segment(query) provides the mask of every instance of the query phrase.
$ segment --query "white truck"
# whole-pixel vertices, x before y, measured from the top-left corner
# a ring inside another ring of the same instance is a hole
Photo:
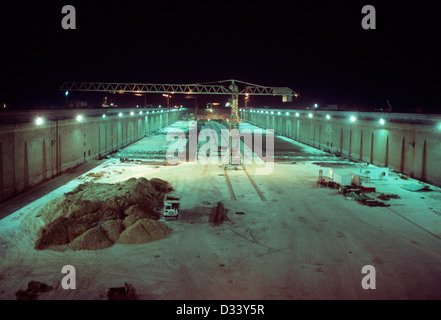
[[[166,195],[164,200],[163,215],[166,220],[174,219],[178,219],[179,218],[180,208],[181,196],[175,193],[171,193]]]

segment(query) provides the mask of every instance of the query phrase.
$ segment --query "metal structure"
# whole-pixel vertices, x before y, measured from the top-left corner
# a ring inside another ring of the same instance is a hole
[[[284,102],[288,102],[292,101],[292,97],[297,97],[299,94],[286,87],[271,87],[258,85],[236,80],[227,80],[208,83],[184,84],[153,84],[131,83],[112,83],[90,82],[63,82],[59,90],[66,91],[98,92],[121,93],[126,93],[145,94],[149,93],[170,94],[182,94],[231,95],[230,101],[232,110],[231,115],[231,121],[234,125],[239,123],[238,108],[238,100],[239,96],[249,96],[253,95],[260,96],[282,96]]]
[[[283,102],[291,102],[293,97],[298,97],[299,94],[287,87],[271,87],[258,85],[237,80],[224,80],[224,81],[190,84],[153,84],[131,83],[113,83],[91,82],[63,82],[59,90],[68,92],[72,91],[91,92],[127,93],[142,94],[151,94],[155,93],[162,94],[188,94],[225,95],[231,95],[229,101],[231,108],[231,114],[229,123],[230,129],[239,129],[240,118],[239,115],[239,96],[282,96]]]

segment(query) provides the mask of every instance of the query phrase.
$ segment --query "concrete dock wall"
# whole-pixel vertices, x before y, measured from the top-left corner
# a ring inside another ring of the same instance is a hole
[[[341,154],[351,159],[371,163],[378,166],[385,166],[409,176],[441,187],[441,115],[396,114],[392,113],[361,113],[330,111],[249,109],[240,111],[241,119],[266,129],[274,129],[276,134],[282,135],[332,153]],[[354,122],[350,120],[352,116],[356,118]],[[383,125],[379,120],[384,119]]]
[[[161,109],[143,109],[141,115],[139,110],[124,109],[108,111],[90,109],[92,110],[64,110],[55,115],[53,111],[40,126],[33,122],[4,124],[0,125],[0,201],[19,193],[41,182],[52,178],[71,168],[78,166],[91,159],[98,159],[150,133],[179,120],[180,111]],[[84,117],[80,122],[75,118],[80,114]],[[9,115],[2,113],[3,120]],[[103,113],[107,115],[103,118]],[[123,113],[121,117],[118,113]],[[36,114],[30,118],[35,118]]]

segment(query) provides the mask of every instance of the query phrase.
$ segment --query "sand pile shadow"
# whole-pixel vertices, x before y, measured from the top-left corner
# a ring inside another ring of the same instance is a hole
[[[97,250],[111,247],[114,243],[135,244],[146,243],[166,237],[169,231],[164,222],[158,221],[164,202],[165,194],[173,190],[169,183],[160,179],[132,178],[124,182],[113,184],[106,184],[89,182],[80,185],[74,190],[47,204],[39,213],[47,224],[40,231],[34,248],[38,250],[50,249],[60,251],[69,250]]]

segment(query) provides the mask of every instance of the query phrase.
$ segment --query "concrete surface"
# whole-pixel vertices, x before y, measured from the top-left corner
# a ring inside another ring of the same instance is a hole
[[[55,290],[40,295],[40,299],[106,299],[105,290],[129,282],[135,286],[140,299],[393,299],[441,299],[441,193],[437,188],[425,193],[406,191],[402,186],[419,182],[412,179],[403,181],[397,173],[391,173],[388,180],[376,182],[377,191],[397,193],[402,198],[390,200],[391,207],[368,207],[347,199],[335,189],[317,187],[318,170],[323,168],[329,158],[325,156],[321,167],[308,160],[294,163],[276,163],[272,175],[255,175],[255,165],[247,166],[247,170],[226,170],[219,164],[186,163],[174,166],[164,166],[161,162],[137,161],[120,163],[119,159],[109,159],[90,172],[105,172],[101,178],[93,178],[84,174],[0,221],[0,299],[15,299],[15,291],[25,288],[29,280],[38,280],[54,286]],[[181,220],[166,222],[172,230],[168,238],[143,245],[116,245],[106,250],[69,252],[37,251],[33,249],[37,233],[42,224],[41,218],[34,216],[44,204],[86,181],[114,183],[131,177],[160,178],[169,181],[183,197]],[[77,290],[65,290],[61,288],[61,268],[65,265],[74,265],[77,273]],[[217,227],[210,223],[210,210],[220,200],[228,210],[228,220]],[[361,271],[366,264],[376,268],[376,290],[364,290],[360,284],[364,276]],[[357,168],[362,165],[345,160],[331,159],[329,167]],[[303,151],[313,150],[306,145]],[[146,137],[143,146],[152,137]],[[226,176],[230,182],[230,191]]]
[[[180,111],[167,112],[167,110],[143,110],[143,115],[139,114],[140,110],[135,109],[101,110],[93,109],[89,110],[57,110],[61,115],[49,110],[46,120],[42,125],[38,126],[33,122],[6,124],[0,125],[0,201],[9,198],[42,182],[49,180],[70,169],[94,159],[99,159],[137,140],[150,133],[178,120]],[[38,114],[44,116],[44,113],[30,111],[27,117],[30,119]],[[83,120],[79,122],[75,119],[79,114],[83,115]],[[6,113],[2,111],[2,117],[8,117]],[[104,113],[108,114],[106,118],[100,117]],[[118,117],[120,112],[124,113],[123,117]],[[16,113],[10,117],[17,117]]]
[[[441,115],[396,114],[392,113],[359,113],[353,112],[302,110],[257,110],[243,110],[239,113],[242,119],[263,128],[272,129],[279,134],[333,153],[339,153],[352,159],[371,163],[375,165],[388,167],[417,179],[441,186],[441,146],[440,142],[441,130]],[[357,120],[353,123],[348,119],[354,115]],[[384,126],[378,122],[382,117],[385,121]],[[326,115],[332,116],[328,121]],[[309,117],[310,112],[314,117]]]

